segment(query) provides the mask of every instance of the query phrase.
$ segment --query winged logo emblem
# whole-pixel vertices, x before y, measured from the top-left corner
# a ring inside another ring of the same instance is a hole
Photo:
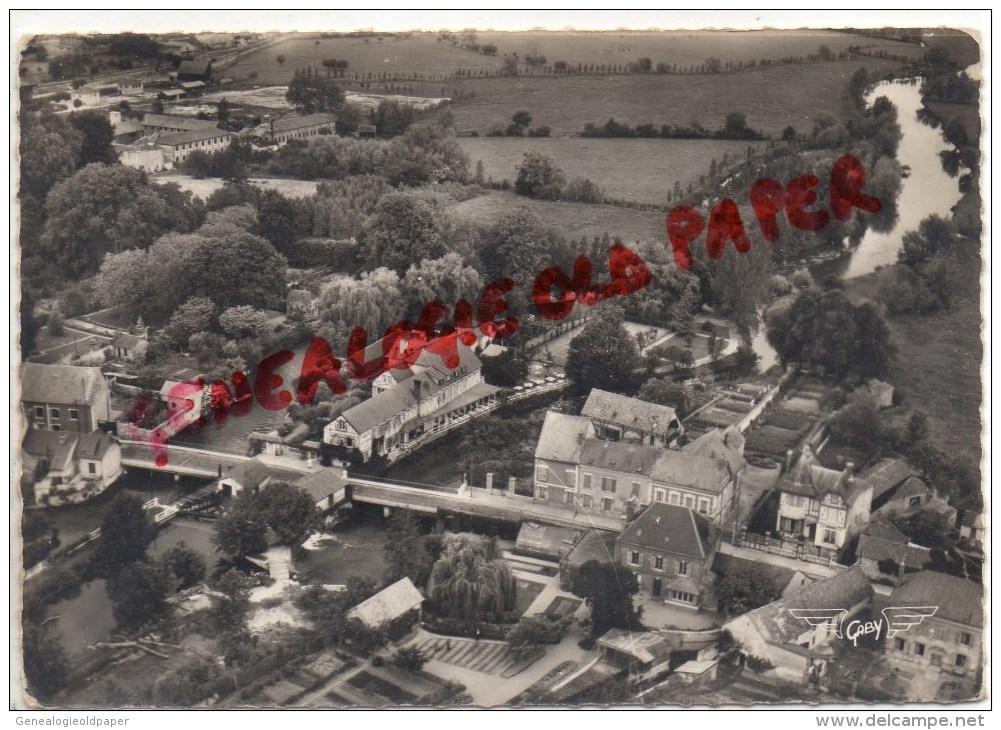
[[[847,609],[840,608],[824,609],[795,609],[789,608],[789,613],[797,619],[805,620],[812,627],[825,627],[828,632],[832,633],[838,638],[842,638],[842,624],[848,613]]]
[[[885,607],[882,612],[887,622],[886,638],[892,638],[896,635],[922,623],[924,619],[935,615],[939,606],[924,606],[922,607]]]

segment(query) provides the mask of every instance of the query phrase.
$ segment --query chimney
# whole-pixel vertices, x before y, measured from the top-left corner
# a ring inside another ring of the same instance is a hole
[[[794,451],[790,448],[786,453],[785,466],[785,470],[788,471],[790,470],[793,462],[794,455]]]
[[[419,378],[415,378],[413,385],[413,391],[415,396],[419,402],[421,398],[422,384]]]
[[[584,433],[582,432],[578,432],[577,435],[577,442],[578,444],[582,444],[584,440]]]

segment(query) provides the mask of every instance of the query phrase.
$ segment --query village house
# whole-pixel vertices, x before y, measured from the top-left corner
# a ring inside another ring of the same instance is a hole
[[[136,144],[114,144],[113,148],[117,154],[121,165],[143,170],[150,173],[160,172],[165,169],[164,160],[164,151],[160,146],[154,143],[138,143]]]
[[[907,573],[921,571],[932,563],[930,549],[918,545],[912,544],[905,535],[888,520],[876,517],[872,520],[865,531],[860,535],[856,554],[862,569],[871,580],[896,585]]]
[[[931,571],[923,571],[904,578],[888,598],[881,598],[876,602],[889,622],[896,616],[902,618],[895,635],[887,634],[884,643],[884,656],[888,662],[903,669],[944,673],[973,678],[981,671],[984,617],[983,600],[983,586],[959,577]],[[908,616],[900,615],[919,613],[926,617],[918,623]],[[908,608],[922,610],[907,612]]]
[[[101,430],[85,433],[62,431],[28,430],[22,446],[24,475],[32,482],[36,501],[55,504],[61,501],[82,501],[102,492],[121,476],[121,448],[117,440]]]
[[[668,669],[671,655],[671,648],[667,639],[661,634],[644,631],[628,631],[620,629],[612,629],[597,639],[596,645],[602,661],[620,670],[626,670],[635,681]]]
[[[598,428],[592,418],[548,412],[536,448],[533,493],[536,500],[563,506],[575,512],[613,513],[626,517],[636,514],[647,505],[658,502],[691,508],[718,525],[726,524],[733,512],[739,492],[739,479],[746,465],[742,456],[743,440],[736,432],[712,431],[680,449],[671,449],[630,440],[606,440],[598,437]]]
[[[169,101],[167,102],[177,101],[186,97],[187,91],[182,88],[171,88],[162,90],[157,93],[157,98],[163,101]]]
[[[305,139],[322,134],[333,134],[337,118],[334,114],[318,113],[309,115],[285,117],[271,120],[262,126],[262,135],[268,142],[281,146],[293,139]]]
[[[663,598],[664,602],[697,610],[704,607],[704,598],[715,580],[710,570],[720,541],[720,531],[706,519],[689,508],[656,502],[651,505],[638,517],[625,528],[616,541],[616,562],[629,568],[636,575],[641,593],[656,598]],[[708,609],[715,610],[715,605],[706,605]]]
[[[345,504],[349,498],[347,470],[338,468],[326,468],[298,478],[291,484],[302,490],[312,498],[317,508],[323,512],[333,510]]]
[[[111,400],[110,389],[99,368],[24,363],[21,372],[22,403],[30,429],[89,433],[97,429],[101,423],[109,421],[111,414]]]
[[[144,90],[144,84],[142,80],[136,79],[127,79],[129,80],[118,81],[118,87],[119,93],[124,96],[134,96],[143,94]]]
[[[287,469],[271,466],[259,458],[255,457],[229,468],[223,477],[218,480],[217,489],[227,496],[236,496],[245,491],[253,493],[275,482],[291,483],[301,477],[301,473]]]
[[[217,122],[213,120],[206,120],[189,117],[149,113],[143,117],[142,124],[146,134],[182,132],[217,128]]]
[[[869,608],[873,597],[872,586],[860,566],[855,566],[809,585],[774,602],[730,620],[722,628],[730,634],[744,656],[766,660],[773,666],[768,672],[781,679],[804,683],[824,677],[834,656],[833,642],[838,640],[835,631]]]
[[[420,622],[422,614],[423,596],[410,579],[405,577],[372,596],[345,613],[345,619],[358,619],[371,628],[378,628],[398,620],[408,619],[414,623]]]
[[[590,419],[594,425],[599,438],[615,441],[619,440],[652,445],[669,446],[675,443],[684,430],[674,408],[648,402],[595,388],[590,392],[580,414]]]
[[[227,149],[233,136],[229,131],[212,128],[207,128],[181,132],[177,132],[159,135],[158,143],[163,150],[165,161],[177,164],[184,161],[192,152],[200,151],[210,155]]]
[[[985,536],[985,521],[983,512],[979,510],[965,510],[958,522],[959,526],[960,538],[965,541],[975,544],[982,544]]]
[[[200,49],[194,44],[187,41],[165,41],[158,44],[160,52],[164,55],[174,55],[182,57],[191,56]]]
[[[585,564],[592,561],[608,563],[615,562],[615,544],[619,534],[615,532],[591,528],[586,531],[560,561],[560,579],[562,587],[568,590],[572,585],[577,572]]]
[[[136,119],[128,119],[124,117],[122,112],[118,110],[113,110],[109,112],[109,120],[112,125],[113,131],[113,137],[112,144],[130,144],[137,141],[143,137],[145,133],[145,128],[142,122]]]
[[[792,539],[798,539],[816,549],[818,553],[833,554],[863,530],[869,522],[873,487],[851,474],[852,464],[840,471],[821,466],[810,446],[805,445],[795,465],[781,477],[775,488],[780,494],[776,530]]]
[[[191,59],[189,60],[183,60],[177,69],[176,78],[178,82],[187,82],[198,81],[207,82],[211,79],[212,67],[212,59]]]
[[[119,332],[111,344],[116,358],[137,364],[143,364],[149,345],[148,340],[146,336],[133,334],[126,332]]]
[[[873,514],[890,518],[907,516],[920,511],[928,511],[942,514],[951,526],[956,523],[956,510],[945,501],[935,495],[934,490],[925,482],[920,473],[901,459],[887,458],[881,460],[868,470],[860,475],[861,479],[871,485],[873,489],[871,510]]]
[[[869,397],[879,409],[890,408],[893,404],[894,387],[890,384],[875,378],[871,378],[858,387],[855,392],[862,395]]]
[[[422,350],[412,366],[404,370],[393,368],[379,376],[373,383],[373,396],[347,410],[324,428],[324,443],[358,451],[366,461],[374,455],[391,458],[417,447],[430,438],[446,432],[456,425],[495,407],[498,388],[484,382],[481,371],[482,363],[471,348],[458,344],[460,362],[455,369],[447,367],[438,355]],[[382,353],[382,340],[366,349],[365,353]]]
[[[77,89],[73,89],[70,93],[70,99],[71,103],[74,107],[85,106],[91,106],[99,104],[101,100],[101,95],[100,90],[85,86]]]

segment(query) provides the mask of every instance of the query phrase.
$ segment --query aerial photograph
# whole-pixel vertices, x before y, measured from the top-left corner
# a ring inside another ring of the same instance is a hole
[[[12,255],[13,306],[11,478],[12,666],[19,666],[23,708],[389,708],[947,704],[988,700],[984,563],[990,557],[985,500],[981,162],[982,37],[963,28],[876,26],[728,31],[684,27],[617,31],[449,29],[440,16],[410,31],[343,29],[332,11],[328,30],[246,31],[239,13],[200,32],[171,31],[170,20],[119,32],[13,34]]]

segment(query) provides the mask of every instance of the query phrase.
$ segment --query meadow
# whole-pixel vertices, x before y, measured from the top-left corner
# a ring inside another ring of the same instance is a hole
[[[748,126],[777,138],[788,125],[800,133],[811,133],[816,117],[825,112],[841,117],[853,112],[848,95],[848,80],[862,65],[875,73],[900,65],[871,58],[844,62],[797,64],[715,75],[634,74],[626,75],[544,76],[497,77],[469,80],[455,85],[475,93],[475,98],[452,105],[456,127],[460,133],[475,131],[482,135],[496,127],[506,128],[515,112],[526,111],[532,116],[532,126],[549,126],[553,136],[576,136],[589,121],[601,125],[611,118],[635,126],[642,123],[688,125],[697,122],[709,129],[719,129],[730,111],[744,113]]]
[[[577,176],[584,176],[605,189],[607,196],[634,202],[668,205],[667,194],[677,181],[683,186],[698,182],[700,176],[708,174],[710,160],[721,161],[725,153],[742,160],[748,147],[746,142],[709,140],[578,138],[462,137],[458,141],[470,160],[470,169],[475,171],[478,160],[483,162],[485,179],[491,178],[496,182],[507,180],[513,184],[525,153],[534,152],[552,156],[569,180]]]

